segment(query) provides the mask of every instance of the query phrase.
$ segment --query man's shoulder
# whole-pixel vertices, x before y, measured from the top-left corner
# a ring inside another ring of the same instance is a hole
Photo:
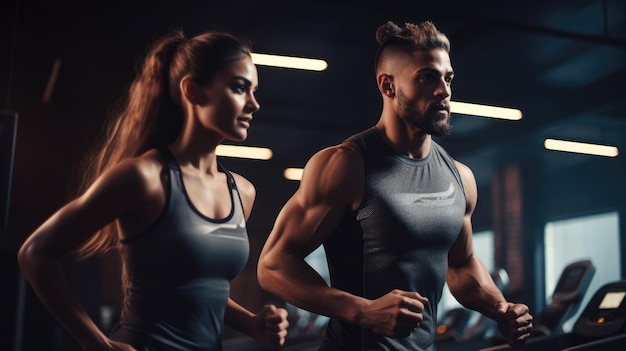
[[[356,147],[350,142],[343,142],[340,144],[328,147],[319,151],[311,157],[304,169],[303,175],[301,181],[301,187],[304,189],[315,189],[314,192],[323,197],[332,198],[334,202],[339,202],[349,204],[355,203],[361,194],[364,170],[362,157]]]
[[[336,145],[330,146],[320,150],[312,156],[310,162],[321,162],[326,165],[333,164],[339,165],[339,164],[359,162],[362,160],[361,152],[354,142],[350,140],[346,140],[341,143]]]

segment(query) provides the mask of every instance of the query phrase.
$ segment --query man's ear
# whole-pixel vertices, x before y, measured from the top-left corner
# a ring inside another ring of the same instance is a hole
[[[186,76],[181,79],[179,84],[179,88],[181,92],[181,98],[193,104],[200,104],[200,90],[196,83],[189,77],[191,76]]]
[[[393,80],[393,76],[392,76],[388,74],[382,73],[378,75],[377,80],[378,87],[381,93],[386,96],[390,97],[394,97],[395,95],[395,90]]]

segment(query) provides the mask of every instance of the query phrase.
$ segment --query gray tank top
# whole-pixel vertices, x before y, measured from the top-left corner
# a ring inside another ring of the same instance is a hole
[[[120,322],[112,334],[113,339],[127,342],[139,350],[155,351],[164,350],[190,351],[195,350],[222,350],[221,343],[224,314],[230,289],[230,282],[244,267],[248,259],[249,245],[242,205],[234,179],[230,173],[220,166],[227,177],[227,185],[230,190],[231,213],[225,218],[218,221],[202,215],[192,204],[186,192],[180,168],[168,149],[162,149],[161,154],[169,170],[169,184],[165,208],[156,222],[144,233],[122,243],[121,253],[129,283]]]
[[[447,272],[447,256],[449,249],[460,233],[466,208],[466,201],[461,180],[452,158],[434,141],[428,156],[423,159],[411,159],[394,151],[374,127],[350,137],[363,156],[365,171],[365,187],[362,201],[357,211],[348,213],[339,227],[324,244],[328,258],[332,285],[336,287],[370,299],[375,299],[395,289],[417,292],[429,299],[423,312],[424,320],[410,336],[405,338],[386,338],[337,320],[331,320],[321,350],[434,350],[437,308],[442,292]]]

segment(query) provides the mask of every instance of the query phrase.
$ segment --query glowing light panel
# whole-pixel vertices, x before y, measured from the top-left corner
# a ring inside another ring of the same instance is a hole
[[[288,168],[284,170],[284,177],[288,180],[301,180],[302,176],[303,170],[302,168]]]
[[[548,139],[544,140],[544,145],[546,149],[552,150],[569,152],[586,154],[603,156],[608,157],[614,157],[618,156],[619,152],[617,147],[611,146],[587,143],[553,139]]]
[[[450,101],[450,106],[451,112],[456,113],[486,117],[503,119],[510,120],[520,120],[522,117],[522,112],[518,109],[499,107],[454,101]]]
[[[324,71],[328,66],[326,61],[319,59],[304,58],[298,57],[293,57],[277,55],[257,53],[252,53],[252,61],[257,65],[261,65],[288,68],[317,71]]]
[[[218,145],[216,149],[216,154],[219,156],[241,158],[253,159],[264,160],[270,160],[273,154],[271,149],[259,147],[238,146],[232,145]]]

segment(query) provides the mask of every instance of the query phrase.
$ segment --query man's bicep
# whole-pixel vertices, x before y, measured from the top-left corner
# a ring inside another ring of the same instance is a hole
[[[302,255],[307,255],[321,245],[334,231],[340,222],[347,209],[351,206],[354,198],[352,189],[354,182],[350,180],[352,175],[346,172],[346,157],[341,150],[335,148],[321,151],[317,154],[307,163],[299,188],[289,201],[285,204],[276,221],[272,236],[280,239],[285,249],[293,250]]]
[[[467,214],[463,220],[463,225],[460,234],[450,248],[448,255],[448,263],[451,268],[460,268],[467,264],[469,259],[473,256],[473,248],[472,235],[471,222]]]
[[[283,250],[287,250],[300,256],[304,257],[313,251],[323,243],[331,234],[343,215],[345,206],[337,207],[322,201],[313,201],[306,198],[306,194],[303,193],[301,188],[286,204],[280,213],[277,219],[271,236],[275,238],[276,242],[269,243],[269,245],[277,245]]]

